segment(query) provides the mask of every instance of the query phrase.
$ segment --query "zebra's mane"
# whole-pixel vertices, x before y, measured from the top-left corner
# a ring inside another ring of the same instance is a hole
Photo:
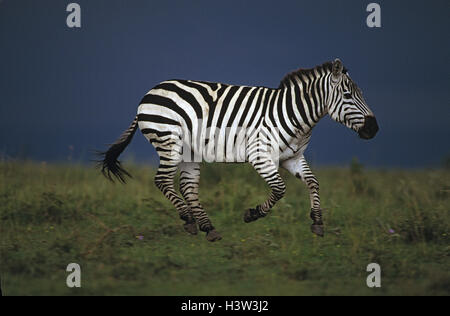
[[[321,65],[315,66],[317,67],[307,69],[303,69],[301,68],[289,73],[283,77],[284,78],[280,81],[279,88],[289,85],[290,81],[295,80],[295,76],[296,77],[303,75],[308,75],[316,70],[328,72],[332,72],[332,66],[333,66],[332,62],[326,62]],[[343,73],[347,73],[347,70],[344,66]]]

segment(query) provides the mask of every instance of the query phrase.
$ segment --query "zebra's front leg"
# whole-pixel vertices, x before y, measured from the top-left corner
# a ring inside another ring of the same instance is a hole
[[[244,221],[247,223],[257,220],[258,218],[265,217],[278,200],[279,200],[283,197],[286,190],[286,187],[283,180],[279,174],[277,165],[269,158],[258,157],[254,161],[250,160],[250,162],[263,179],[267,182],[271,189],[270,197],[264,203],[259,205],[254,209],[249,209],[245,212],[244,217]]]
[[[310,194],[311,210],[310,216],[314,223],[311,226],[311,231],[319,236],[324,237],[324,231],[322,218],[322,214],[320,206],[319,185],[317,179],[311,171],[303,155],[300,156],[295,157],[283,162],[282,167],[289,171],[292,174],[303,181],[307,186],[309,190]]]
[[[212,241],[220,240],[222,237],[213,227],[210,220],[199,201],[199,195],[200,165],[197,163],[186,163],[184,162],[180,164],[180,191],[189,208],[189,216],[184,226],[185,230],[192,234],[197,234],[197,222],[201,231],[205,231],[207,240]]]

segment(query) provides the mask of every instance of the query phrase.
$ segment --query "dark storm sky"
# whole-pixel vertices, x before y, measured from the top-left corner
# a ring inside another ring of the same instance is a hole
[[[338,57],[343,61],[353,79],[362,89],[367,102],[377,116],[381,131],[372,141],[362,141],[356,134],[326,117],[316,127],[306,155],[313,164],[347,164],[355,155],[364,165],[394,167],[426,167],[439,165],[449,153],[450,117],[449,70],[449,1],[377,1],[381,6],[382,28],[371,29],[366,26],[366,5],[372,1],[301,0],[293,1],[167,1],[79,0],[81,8],[81,29],[71,29],[66,26],[66,5],[72,1],[43,1],[0,0],[0,155],[50,161],[66,161],[70,155],[74,161],[86,161],[91,158],[89,151],[114,141],[134,118],[138,103],[144,94],[160,81],[173,78],[194,79],[239,84],[277,87],[284,74],[300,67],[309,68]],[[155,161],[155,151],[138,132],[123,158],[132,157],[140,161]]]

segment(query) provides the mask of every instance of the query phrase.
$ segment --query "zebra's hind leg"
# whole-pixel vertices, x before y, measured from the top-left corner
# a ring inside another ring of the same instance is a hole
[[[180,218],[186,222],[186,224],[193,222],[195,223],[195,221],[191,214],[188,206],[185,202],[177,193],[174,188],[174,180],[178,167],[177,163],[169,163],[165,162],[164,164],[161,163],[159,167],[156,175],[154,181],[156,185],[162,192],[169,201],[175,206],[178,211]]]
[[[255,209],[249,209],[245,212],[244,217],[244,221],[247,223],[257,220],[258,218],[265,217],[278,200],[280,200],[284,195],[286,188],[283,180],[279,174],[278,169],[275,163],[269,158],[258,157],[254,161],[250,160],[251,163],[255,169],[266,182],[267,182],[271,189],[271,192],[268,200],[266,200],[263,204],[257,205]]]
[[[201,231],[205,231],[207,240],[212,241],[220,240],[222,238],[212,225],[210,220],[199,201],[198,195],[200,175],[200,165],[197,163],[183,163],[180,164],[180,191],[189,207],[191,214],[196,220],[192,223],[185,223],[185,229],[195,231],[197,230],[196,223],[197,222]]]
[[[190,163],[180,163],[180,176],[179,185],[180,191],[184,199],[188,205],[196,197],[195,191],[199,192],[198,191],[198,181],[195,181],[195,177],[192,173],[198,166],[190,166]],[[193,215],[191,208],[189,206],[189,215],[185,219],[184,229],[189,233],[195,235],[198,233],[197,223]]]
[[[150,129],[144,129],[144,134],[155,148],[160,158],[160,164],[155,179],[155,184],[171,202],[175,206],[178,211],[180,218],[185,221],[184,229],[191,234],[196,234],[195,220],[187,204],[176,192],[174,188],[174,179],[181,161],[182,143],[181,138],[175,133],[160,131],[148,128]]]

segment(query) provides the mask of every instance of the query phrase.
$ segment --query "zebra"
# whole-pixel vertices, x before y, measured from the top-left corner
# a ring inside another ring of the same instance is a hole
[[[304,156],[314,126],[327,114],[334,120],[357,132],[361,139],[372,139],[379,129],[375,116],[366,103],[358,86],[354,83],[340,60],[336,59],[310,69],[299,69],[286,75],[281,81],[278,88],[234,85],[203,81],[187,80],[169,80],[159,83],[143,97],[138,107],[137,114],[129,128],[102,155],[100,163],[102,173],[109,179],[124,182],[126,176],[132,177],[121,165],[117,158],[129,143],[138,127],[146,138],[155,148],[160,160],[154,181],[156,185],[175,207],[184,223],[184,229],[191,234],[197,234],[199,230],[206,233],[207,241],[216,241],[222,238],[215,228],[199,201],[200,162],[208,160],[203,156],[191,159],[197,148],[194,143],[214,144],[210,146],[217,153],[215,162],[228,162],[227,149],[235,145],[242,156],[241,162],[250,163],[271,189],[270,195],[266,201],[244,212],[243,221],[249,223],[268,215],[269,211],[285,194],[286,186],[278,171],[280,166],[305,183],[309,190],[310,202],[311,231],[319,236],[324,237],[324,227],[319,192],[319,182],[311,170]],[[174,189],[174,178],[180,170],[179,189],[181,196]],[[277,138],[274,146],[271,140],[275,133]]]

